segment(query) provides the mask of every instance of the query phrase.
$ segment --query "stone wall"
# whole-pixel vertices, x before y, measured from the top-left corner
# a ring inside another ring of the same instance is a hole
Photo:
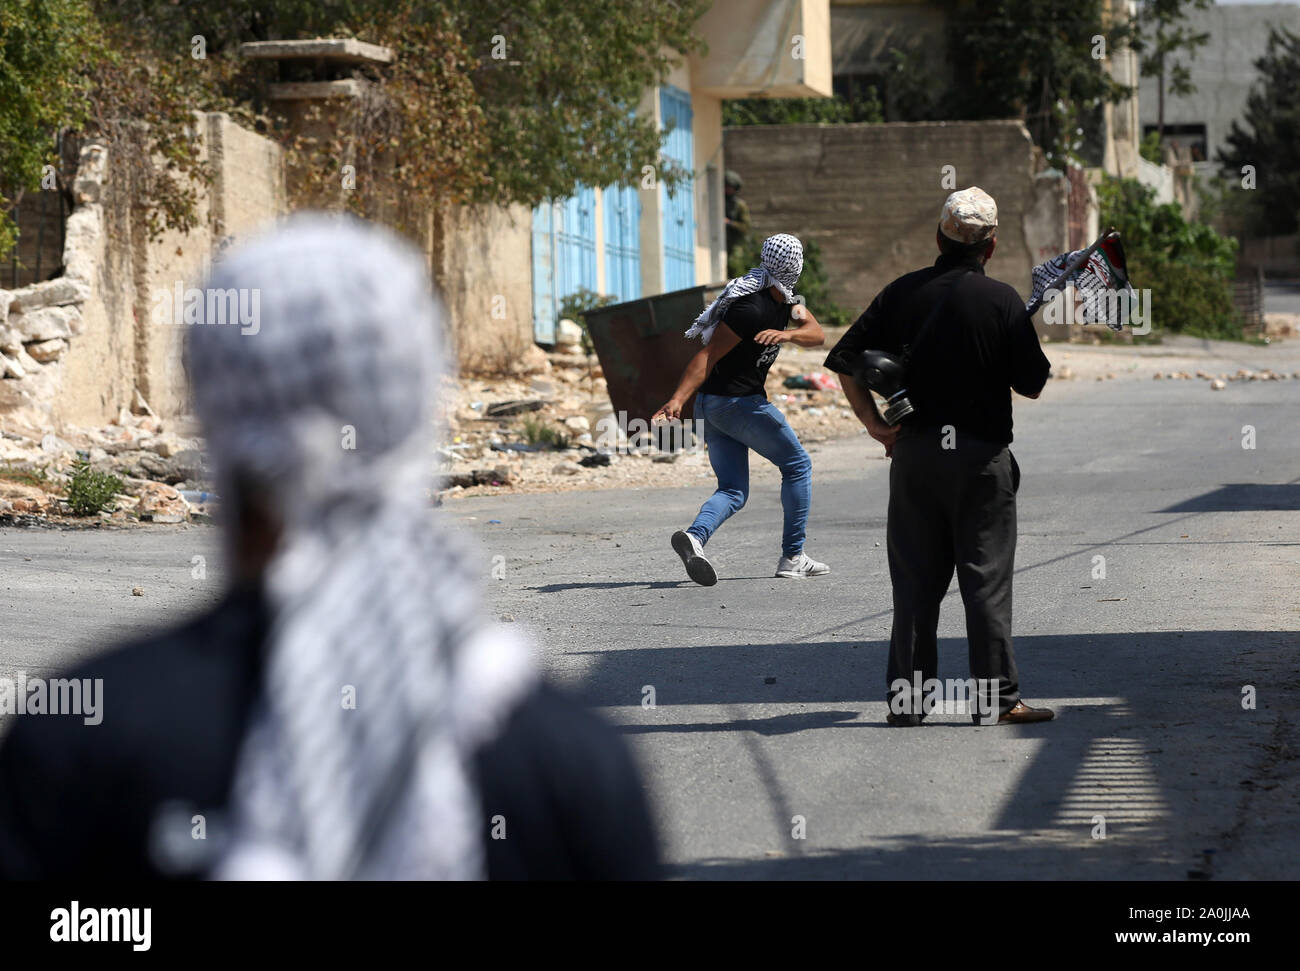
[[[487,206],[446,209],[431,221],[430,265],[444,300],[452,348],[462,370],[469,373],[508,372],[534,350],[532,310],[531,211],[525,206],[502,207]]]
[[[84,355],[99,361],[98,391],[105,397],[117,398],[127,393],[122,378],[129,370],[129,344],[117,347],[107,361],[98,353],[113,340],[106,322],[106,308],[130,312],[112,299],[113,287],[105,291],[106,247],[105,206],[108,154],[104,146],[90,143],[81,150],[73,188],[75,206],[66,223],[62,276],[10,291],[0,291],[0,402],[0,418],[27,431],[40,431],[52,427],[73,345],[85,343]]]
[[[215,249],[285,213],[285,197],[280,150],[275,143],[239,128],[222,112],[194,116],[203,159],[210,164],[214,181],[197,199],[198,226],[188,232],[169,231],[150,239],[135,203],[135,192],[126,173],[114,171],[111,153],[103,144],[89,144],[82,149],[73,188],[75,204],[66,224],[63,276],[0,295],[0,422],[6,430],[42,431],[66,425],[94,425],[117,417],[122,408],[148,409],[167,417],[187,411],[187,394],[180,357],[185,328],[157,320],[154,311],[158,291],[198,286]]]
[[[1027,130],[1017,121],[760,126],[727,129],[725,139],[726,165],[744,178],[744,195],[759,235],[785,232],[817,241],[823,252],[833,298],[856,316],[894,277],[932,263],[937,255],[935,233],[942,204],[950,189],[978,185],[993,195],[999,205],[999,245],[988,272],[1028,296],[1031,266],[1067,250],[1069,241],[1069,181],[1058,171],[1042,168]]]

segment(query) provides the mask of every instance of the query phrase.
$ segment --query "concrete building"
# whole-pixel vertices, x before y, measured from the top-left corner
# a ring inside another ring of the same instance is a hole
[[[900,88],[894,70],[899,56],[907,62],[909,71],[925,78],[936,88],[953,82],[949,48],[951,5],[937,0],[832,0],[831,7],[834,90],[841,95],[874,86],[882,103],[886,121],[914,121],[906,101],[909,92]],[[1106,173],[1123,177],[1139,177],[1139,151],[1137,96],[1103,107],[1101,129],[1083,152]],[[1103,66],[1120,83],[1134,87],[1138,74],[1137,58],[1130,50],[1107,50]],[[1135,0],[1104,0],[1104,17],[1124,21],[1135,14]]]
[[[1265,53],[1270,30],[1276,26],[1300,33],[1300,4],[1215,5],[1207,10],[1189,13],[1188,28],[1209,33],[1211,41],[1192,56],[1180,55],[1176,59],[1188,67],[1196,92],[1182,97],[1166,93],[1165,108],[1166,140],[1188,148],[1199,175],[1218,171],[1214,159],[1224,146],[1233,121],[1241,121],[1250,89],[1259,77],[1253,63]],[[1143,134],[1156,130],[1158,118],[1158,89],[1156,79],[1143,77],[1139,89],[1140,118]]]

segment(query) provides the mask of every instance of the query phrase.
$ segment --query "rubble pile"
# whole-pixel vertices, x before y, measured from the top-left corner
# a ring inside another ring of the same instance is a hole
[[[444,481],[444,496],[639,486],[658,487],[686,484],[713,476],[705,448],[696,445],[676,452],[660,451],[648,442],[629,442],[613,411],[601,367],[595,357],[584,354],[570,330],[560,328],[561,342],[553,353],[539,352],[518,363],[515,375],[447,379],[443,389],[438,470]],[[769,374],[768,397],[784,412],[805,445],[856,433],[861,428],[840,391],[820,373],[826,349],[805,349],[786,344]]]
[[[94,471],[117,476],[124,485],[110,508],[99,514],[99,520],[123,523],[133,521],[171,523],[204,520],[211,512],[211,497],[201,496],[209,502],[190,504],[185,493],[198,497],[209,487],[197,425],[189,418],[162,420],[148,413],[135,414],[123,408],[115,422],[97,428],[63,428],[62,433],[6,430],[0,433],[0,519],[28,516],[72,519],[72,511],[64,497],[75,461],[83,456]]]

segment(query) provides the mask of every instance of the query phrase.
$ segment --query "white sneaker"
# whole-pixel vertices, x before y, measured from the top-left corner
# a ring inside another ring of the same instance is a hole
[[[716,572],[703,553],[703,549],[697,538],[685,531],[676,531],[671,538],[672,547],[682,559],[689,577],[698,584],[706,586],[716,585],[717,580]]]
[[[803,578],[828,574],[830,570],[826,564],[814,560],[805,553],[801,553],[793,558],[782,557],[779,562],[775,576],[779,578]]]

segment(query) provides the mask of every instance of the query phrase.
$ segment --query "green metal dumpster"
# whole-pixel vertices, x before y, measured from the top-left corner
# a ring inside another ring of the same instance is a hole
[[[611,403],[625,432],[629,420],[647,420],[672,394],[687,363],[702,345],[697,341],[687,341],[683,335],[708,302],[725,284],[703,285],[585,311],[583,315],[607,383]],[[683,419],[693,418],[693,396],[683,409]]]

